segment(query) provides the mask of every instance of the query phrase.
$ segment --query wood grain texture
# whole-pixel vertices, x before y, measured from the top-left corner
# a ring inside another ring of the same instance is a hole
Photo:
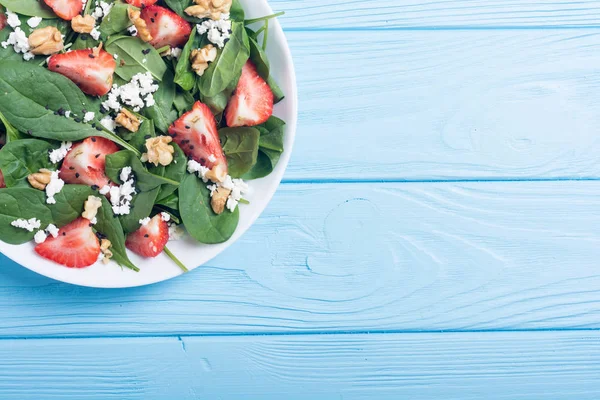
[[[39,277],[4,259],[0,275],[0,336],[7,338],[136,335],[168,335],[374,331],[417,331],[600,328],[600,229],[600,182],[524,182],[520,183],[447,183],[283,185],[266,212],[246,235],[215,260],[188,275],[155,286],[123,290],[94,290],[58,283]]]
[[[432,1],[406,0],[327,0],[268,0],[275,11],[286,11],[286,15],[280,19],[284,27],[289,29],[366,28],[420,28],[471,27],[479,28],[518,27],[565,27],[600,26],[600,2],[593,0],[576,1],[542,0],[531,2],[516,0],[454,0]]]
[[[288,180],[354,179],[363,180],[533,179],[600,178],[598,126],[600,126],[600,100],[600,32],[593,30],[571,31],[430,31],[406,32],[390,31],[349,33],[343,32],[294,32],[288,34],[295,60],[300,88],[300,123],[292,160],[286,176]]]
[[[294,337],[232,337],[64,340],[0,341],[0,398],[10,400],[95,399],[191,400],[210,399],[233,400],[320,400],[399,399],[430,400],[561,399],[596,400],[600,395],[599,367],[600,351],[600,334],[596,332],[505,333],[370,335],[329,335]]]

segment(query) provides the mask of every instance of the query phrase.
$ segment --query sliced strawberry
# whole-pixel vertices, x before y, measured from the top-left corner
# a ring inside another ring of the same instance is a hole
[[[101,96],[105,95],[110,91],[113,81],[113,74],[116,68],[116,63],[112,55],[101,49],[80,49],[61,54],[52,55],[48,63],[48,68],[52,71],[62,74],[71,80],[85,93],[94,96]]]
[[[169,9],[154,5],[144,8],[141,12],[141,17],[146,23],[153,39],[149,43],[157,49],[168,45],[172,47],[178,47],[182,46],[187,42],[191,32],[191,25],[184,19]]]
[[[182,149],[185,154],[209,169],[213,170],[219,181],[224,179],[227,174],[227,162],[223,151],[221,145],[217,130],[216,121],[209,107],[198,101],[193,106],[192,110],[184,114],[169,127],[169,133],[173,139]]]
[[[34,249],[40,256],[71,268],[83,268],[94,264],[97,260],[100,253],[100,244],[98,239],[92,229],[90,221],[84,218],[80,217],[60,229],[57,238],[50,236],[43,242],[37,245]]]
[[[83,8],[83,4],[81,0],[44,0],[45,3],[61,18],[68,21],[72,20],[75,16],[80,14]]]
[[[119,151],[118,146],[110,140],[99,137],[90,137],[75,145],[71,149],[66,155],[59,173],[60,178],[69,184],[82,184],[101,188],[109,183],[109,179],[105,174],[105,156]]]
[[[2,7],[0,5],[0,32],[7,24],[7,18]]]
[[[125,0],[127,3],[136,7],[141,8],[145,7],[150,6],[156,3],[159,0]]]
[[[274,95],[265,80],[260,77],[253,63],[248,61],[243,68],[241,76],[236,89],[225,110],[226,122],[229,127],[252,126],[258,125],[266,122],[273,113]]]
[[[149,223],[141,227],[136,231],[128,235],[126,239],[126,247],[138,255],[145,257],[155,257],[161,253],[169,239],[169,235],[167,222],[163,220],[160,214],[157,214],[151,219]]]

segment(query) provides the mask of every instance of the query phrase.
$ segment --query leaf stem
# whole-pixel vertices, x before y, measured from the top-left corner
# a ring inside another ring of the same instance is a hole
[[[164,249],[164,251],[171,260],[181,268],[184,273],[190,272],[189,271],[181,261],[165,246]]]
[[[167,46],[164,46],[158,49],[157,50],[158,53],[161,54],[166,51],[169,50],[170,50],[171,47],[169,45],[165,45]]]
[[[263,40],[262,47],[264,51],[266,51],[268,38],[269,26],[269,20],[266,20],[265,23],[265,29],[263,33]]]
[[[263,21],[266,21],[285,15],[285,11],[282,11],[277,13],[270,15],[258,18],[246,20],[244,21],[245,25],[247,25]]]

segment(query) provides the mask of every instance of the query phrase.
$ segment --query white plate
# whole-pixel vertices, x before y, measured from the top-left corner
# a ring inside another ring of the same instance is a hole
[[[286,95],[285,99],[275,106],[275,115],[286,121],[284,152],[276,168],[271,175],[263,179],[250,181],[251,193],[245,197],[250,201],[250,205],[240,205],[240,218],[239,225],[234,235],[228,242],[217,245],[203,245],[186,236],[185,240],[169,242],[168,247],[190,270],[198,267],[212,259],[234,242],[249,228],[260,215],[270,201],[280,183],[291,155],[297,121],[297,94],[296,79],[291,54],[284,33],[278,21],[272,19],[269,26],[268,53],[271,65],[271,71]],[[107,265],[99,263],[84,269],[70,269],[39,257],[34,251],[32,243],[16,246],[0,242],[0,251],[14,261],[31,270],[43,275],[60,281],[83,286],[107,288],[117,288],[141,286],[166,280],[181,275],[181,271],[164,253],[153,259],[144,259],[129,252],[130,258],[142,270],[137,273],[127,269],[122,269],[114,263]],[[240,0],[246,12],[246,18],[254,18],[272,14],[272,10],[265,0]]]

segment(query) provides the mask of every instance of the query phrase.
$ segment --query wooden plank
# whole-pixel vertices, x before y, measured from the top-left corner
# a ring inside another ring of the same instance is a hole
[[[423,27],[427,28],[464,27],[485,28],[496,27],[566,27],[599,26],[600,3],[594,0],[578,1],[543,0],[532,2],[527,2],[520,0],[455,0],[433,1],[405,0],[372,0],[366,1],[330,0],[326,2],[319,0],[270,0],[271,7],[277,11],[285,11],[286,15],[280,19],[284,27],[289,29],[342,28],[406,28]]]
[[[349,34],[345,32],[293,32],[288,35],[295,58],[300,88],[300,121],[296,145],[286,180],[343,179],[403,180],[596,178],[600,176],[598,128],[600,124],[598,93],[600,89],[600,32],[592,30],[551,31],[424,31],[414,32],[380,31]]]
[[[497,333],[285,336],[251,337],[215,337],[123,339],[0,341],[0,398],[26,400],[49,399],[109,399],[147,400],[170,399],[186,400],[209,399],[233,400],[368,399],[458,399],[462,400],[497,399],[597,399],[600,395],[600,334],[596,332],[546,332],[542,333]]]
[[[0,336],[11,338],[132,335],[158,335],[381,331],[421,331],[584,328],[600,328],[600,245],[600,182],[507,182],[503,183],[363,184],[283,185],[266,212],[242,239],[211,263],[186,276],[154,286],[123,290],[96,290],[70,286],[39,277],[3,259],[0,274]]]

